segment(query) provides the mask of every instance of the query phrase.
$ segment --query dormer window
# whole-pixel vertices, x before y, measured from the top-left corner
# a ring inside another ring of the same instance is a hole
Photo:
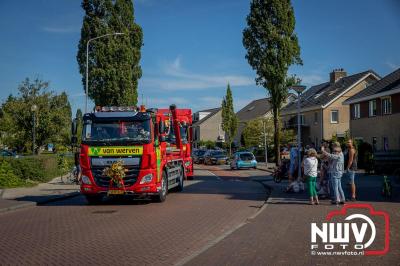
[[[316,99],[322,95],[323,94],[325,93],[323,92],[321,92],[317,94],[314,96],[314,99]]]

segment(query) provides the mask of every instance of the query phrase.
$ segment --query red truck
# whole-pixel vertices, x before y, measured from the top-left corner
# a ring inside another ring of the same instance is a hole
[[[83,118],[83,129],[80,150],[81,183],[80,190],[90,204],[98,203],[107,195],[131,195],[139,197],[149,197],[158,202],[165,201],[168,191],[173,188],[178,191],[182,191],[184,180],[193,177],[193,165],[191,157],[191,151],[192,135],[191,131],[192,119],[192,113],[190,109],[177,109],[175,105],[171,105],[169,109],[147,109],[142,105],[140,109],[133,107],[103,107],[94,112],[85,114]],[[122,186],[115,186],[110,181],[111,177],[104,174],[106,168],[113,167],[117,163],[122,163],[125,173],[123,178]],[[76,142],[76,122],[74,121],[72,128],[73,142]]]

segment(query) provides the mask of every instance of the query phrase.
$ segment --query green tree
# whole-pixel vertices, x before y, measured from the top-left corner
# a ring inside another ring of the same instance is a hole
[[[83,126],[83,115],[81,109],[77,109],[75,117],[77,121],[77,136],[78,146],[80,145],[81,141]]]
[[[141,27],[134,20],[134,10],[132,0],[83,0],[81,5],[85,12],[81,33],[81,38],[78,47],[77,59],[84,89],[86,92],[86,47],[88,40],[105,34],[120,33],[124,33],[124,35],[106,37],[91,41],[89,47],[89,72],[88,89],[89,97],[94,100],[96,105],[113,105],[117,106],[126,105],[137,105],[137,85],[142,73],[139,63],[141,56],[140,50],[143,43],[143,35]]]
[[[227,142],[229,143],[229,153],[231,156],[232,146],[232,140],[236,133],[238,125],[238,120],[234,111],[233,103],[233,99],[231,89],[229,83],[227,86],[226,94],[222,102],[222,128],[224,131],[227,138]]]
[[[295,24],[294,12],[290,0],[252,0],[250,8],[250,12],[247,18],[247,26],[243,32],[243,44],[247,51],[246,58],[251,66],[257,72],[256,83],[266,88],[270,95],[274,121],[274,133],[275,153],[276,163],[280,165],[280,136],[279,113],[282,106],[286,99],[288,93],[288,89],[287,85],[294,81],[295,77],[287,78],[287,72],[290,65],[295,64],[302,64],[300,56],[300,48],[298,44],[298,38],[294,32]]]
[[[32,142],[33,114],[30,108],[34,105],[38,106],[35,112],[36,120],[35,128],[36,130],[36,144],[38,148],[50,142],[56,144],[67,145],[70,141],[71,107],[66,93],[56,94],[48,89],[50,83],[37,79],[32,82],[27,78],[21,84],[18,89],[19,92],[17,96],[10,95],[1,107],[0,129],[4,144],[23,150],[28,151],[32,150]]]
[[[267,147],[269,154],[269,158],[276,157],[272,155],[272,151],[274,147],[274,122],[272,117],[267,118],[262,118],[251,120],[247,122],[245,127],[243,130],[242,135],[245,145],[245,149],[254,148],[261,148],[264,152],[264,125],[265,123],[265,128]],[[287,144],[294,141],[296,136],[295,131],[290,129],[291,130],[281,130],[280,139],[280,143]]]
[[[273,121],[270,117],[265,119],[257,119],[251,120],[247,122],[242,134],[244,139],[245,145],[246,148],[255,147],[264,147],[264,122],[265,124],[265,131],[267,138],[267,144],[269,147],[272,143],[271,142],[273,138]]]

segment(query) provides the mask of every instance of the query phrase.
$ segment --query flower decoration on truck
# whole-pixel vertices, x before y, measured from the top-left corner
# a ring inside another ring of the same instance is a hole
[[[106,167],[103,171],[103,175],[109,177],[110,179],[110,187],[124,188],[124,183],[123,179],[124,179],[126,175],[127,169],[124,168],[123,162],[124,161],[121,160],[114,162],[110,167]]]

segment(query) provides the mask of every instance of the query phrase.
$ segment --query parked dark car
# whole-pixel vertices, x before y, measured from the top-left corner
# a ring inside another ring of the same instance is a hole
[[[200,164],[204,163],[204,155],[206,154],[207,150],[197,150],[195,151],[194,151],[192,155],[193,163]]]
[[[228,158],[225,152],[220,150],[208,150],[204,156],[204,164],[208,165],[209,164],[227,164],[228,160]]]
[[[3,157],[13,157],[18,158],[18,155],[14,152],[7,150],[0,150],[0,156]]]

